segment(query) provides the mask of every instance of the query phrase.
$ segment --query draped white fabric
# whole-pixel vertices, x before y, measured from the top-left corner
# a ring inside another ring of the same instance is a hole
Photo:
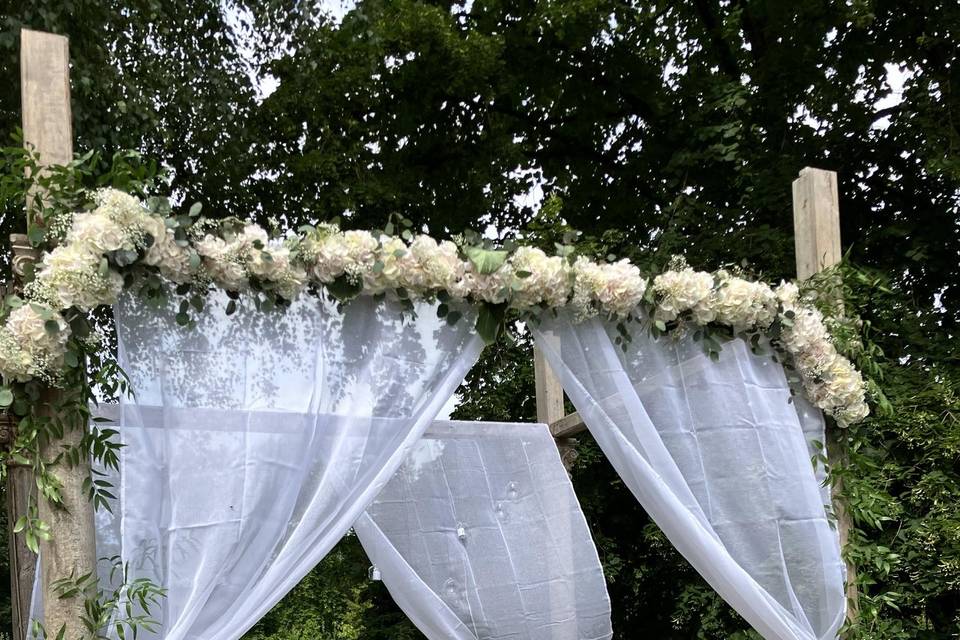
[[[414,448],[400,469],[355,525],[358,536],[396,602],[430,640],[598,640],[611,638],[610,605],[602,570],[593,541],[554,442],[545,425],[459,422],[436,422]]]
[[[243,307],[231,317],[226,315],[227,296],[211,296],[194,329],[177,328],[174,309],[157,310],[129,297],[115,308],[121,361],[137,397],[121,405],[119,431],[122,444],[118,502],[112,515],[100,512],[98,556],[120,555],[134,578],[146,577],[169,589],[158,616],[162,626],[157,636],[170,640],[234,640],[245,632],[326,555],[377,494],[476,361],[483,344],[473,331],[470,313],[454,327],[437,318],[435,305],[418,304],[415,317],[390,303],[362,297],[338,311],[332,303],[306,296],[284,312],[262,313]]]
[[[641,504],[676,547],[726,601],[768,640],[816,640],[834,638],[844,619],[843,571],[836,534],[830,527],[804,433],[822,433],[822,423],[806,404],[801,409],[805,424],[801,426],[782,367],[769,358],[753,355],[741,339],[725,344],[718,363],[710,360],[692,338],[654,340],[638,329],[624,352],[616,342],[616,326],[595,318],[576,325],[567,313],[545,318],[534,330],[538,343],[596,441]]]

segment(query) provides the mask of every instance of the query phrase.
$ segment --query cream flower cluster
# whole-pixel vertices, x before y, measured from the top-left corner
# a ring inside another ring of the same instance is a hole
[[[12,310],[4,326],[0,328],[0,370],[5,378],[25,382],[33,378],[53,379],[62,367],[67,342],[70,336],[69,327],[60,314],[48,306],[37,303],[27,303]],[[48,322],[53,323],[48,328]]]
[[[823,316],[817,309],[802,303],[797,286],[791,283],[781,283],[775,294],[781,306],[785,321],[781,331],[781,339],[786,350],[792,357],[796,368],[802,379],[806,396],[817,406],[834,417],[840,425],[854,424],[868,416],[869,410],[866,400],[865,385],[861,374],[848,359],[839,354],[830,338]]]
[[[596,262],[584,257],[550,256],[536,247],[522,246],[513,251],[482,251],[423,235],[405,234],[406,239],[325,224],[285,238],[273,238],[257,224],[197,220],[185,231],[176,219],[166,219],[145,209],[137,199],[113,189],[97,192],[95,209],[75,215],[62,244],[43,256],[34,281],[24,290],[28,303],[14,310],[0,329],[0,373],[9,381],[41,376],[49,378],[62,363],[70,333],[60,313],[72,308],[84,311],[115,302],[124,285],[124,268],[137,264],[151,268],[173,284],[192,284],[201,291],[211,284],[233,292],[260,291],[292,302],[308,284],[367,295],[387,294],[412,299],[444,296],[476,303],[504,304],[523,312],[537,313],[541,309],[571,308],[577,321],[597,315],[621,321],[651,316],[662,329],[665,323],[723,324],[737,331],[766,331],[779,319],[782,346],[792,357],[807,393],[814,403],[847,425],[867,415],[864,380],[850,362],[836,351],[821,314],[801,300],[795,286],[783,283],[777,289],[721,271],[713,273],[695,271],[680,260],[648,282],[630,261]]]
[[[655,295],[653,318],[667,322],[675,320],[687,312],[694,323],[704,325],[713,322],[732,327],[736,331],[765,331],[779,318],[781,324],[780,339],[801,378],[806,396],[818,407],[830,414],[842,425],[852,424],[865,418],[869,412],[866,400],[866,388],[863,378],[850,361],[837,352],[821,313],[817,309],[801,300],[797,286],[791,283],[783,283],[775,290],[765,283],[745,280],[722,270],[713,275],[684,266],[657,275],[652,284]]]
[[[278,240],[272,240],[265,230],[254,224],[246,224],[239,233],[232,233],[223,238],[207,233],[193,245],[202,262],[205,276],[218,286],[227,290],[241,292],[249,289],[254,278],[263,290],[273,290],[284,299],[293,300],[299,295],[307,281],[306,271],[294,262],[290,249]]]
[[[612,263],[598,263],[580,256],[573,265],[573,275],[574,279],[572,305],[579,319],[596,316],[601,309],[617,317],[626,317],[640,305],[647,289],[647,281],[642,277],[638,268],[625,259]]]

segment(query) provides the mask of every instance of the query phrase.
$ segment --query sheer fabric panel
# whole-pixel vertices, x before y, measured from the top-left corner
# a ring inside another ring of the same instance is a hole
[[[616,342],[616,325],[595,318],[576,325],[566,313],[534,327],[537,341],[592,434],[634,495],[679,551],[732,606],[769,640],[818,640],[834,637],[844,618],[845,600],[838,540],[827,519],[822,491],[811,463],[808,442],[823,425],[805,408],[803,427],[791,398],[783,369],[770,358],[755,356],[740,339],[725,345],[718,362],[711,361],[691,338],[653,340],[646,332],[636,329],[625,353]]]
[[[412,451],[400,469],[355,525],[359,538],[397,603],[430,640],[606,640],[612,636],[609,599],[597,552],[555,444],[545,425],[466,422],[436,422]]]
[[[174,308],[157,310],[129,297],[115,308],[121,360],[137,396],[120,406],[121,468],[115,517],[102,512],[98,538],[99,556],[120,555],[134,578],[147,577],[170,590],[158,615],[163,629],[153,637],[169,640],[236,640],[326,555],[374,498],[476,361],[482,346],[469,316],[453,327],[437,318],[435,305],[419,304],[415,318],[390,303],[361,298],[337,311],[332,303],[306,296],[284,312],[262,313],[243,307],[231,317],[225,314],[226,296],[211,296],[194,329],[177,328]]]

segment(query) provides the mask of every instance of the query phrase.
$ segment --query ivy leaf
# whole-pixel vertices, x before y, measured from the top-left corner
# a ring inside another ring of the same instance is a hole
[[[508,252],[503,250],[491,250],[476,246],[465,247],[465,253],[467,257],[473,265],[477,272],[481,274],[491,274],[497,271],[505,262],[508,256]]]

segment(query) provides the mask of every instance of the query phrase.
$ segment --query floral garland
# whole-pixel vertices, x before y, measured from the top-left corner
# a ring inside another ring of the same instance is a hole
[[[95,208],[48,226],[60,243],[44,255],[22,298],[10,297],[6,302],[12,309],[0,330],[0,372],[7,383],[42,379],[55,384],[64,366],[78,366],[69,345],[72,317],[115,302],[123,289],[136,285],[143,295],[165,296],[163,279],[177,285],[177,293],[204,292],[214,285],[232,294],[255,293],[257,304],[269,307],[287,304],[306,290],[322,288],[342,301],[357,295],[390,295],[411,305],[414,299],[438,299],[449,322],[456,322],[460,315],[447,309],[446,301],[462,301],[501,311],[512,309],[532,317],[548,309],[570,308],[579,320],[599,315],[620,321],[622,340],[630,340],[622,323],[649,319],[654,335],[688,327],[724,327],[729,335],[768,336],[775,346],[790,356],[808,399],[846,426],[867,417],[866,386],[860,373],[834,346],[822,314],[802,298],[796,284],[782,283],[775,288],[721,271],[714,274],[695,271],[679,261],[649,282],[630,261],[598,262],[573,254],[571,247],[560,247],[562,255],[550,256],[535,247],[521,246],[512,251],[485,248],[460,239],[440,242],[405,228],[398,238],[389,224],[382,234],[358,230],[341,231],[336,225],[307,226],[283,238],[237,219],[211,220],[200,218],[197,204],[188,216],[168,216],[121,191],[106,189],[95,193]],[[182,302],[177,322],[190,324],[189,307],[202,308],[202,298],[198,295]],[[483,312],[477,328],[490,340],[497,331],[482,327]],[[720,344],[710,337],[712,356]],[[0,404],[11,396],[6,386]]]

